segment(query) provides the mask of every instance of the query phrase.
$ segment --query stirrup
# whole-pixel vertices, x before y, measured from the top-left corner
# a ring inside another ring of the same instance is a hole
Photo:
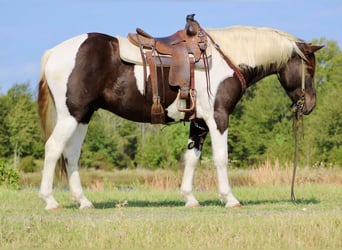
[[[189,90],[190,100],[190,108],[182,108],[180,104],[179,103],[181,92],[180,88],[176,98],[176,105],[179,112],[189,112],[194,110],[195,106],[195,101],[196,91],[195,89],[191,89]]]

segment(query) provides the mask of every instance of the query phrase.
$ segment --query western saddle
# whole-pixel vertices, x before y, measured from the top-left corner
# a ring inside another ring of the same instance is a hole
[[[194,86],[194,64],[199,61],[204,54],[207,47],[207,37],[206,33],[200,26],[198,22],[194,20],[194,14],[187,15],[185,28],[176,32],[173,35],[161,38],[155,38],[139,28],[135,29],[137,33],[132,33],[128,34],[128,38],[132,43],[140,48],[141,54],[143,58],[145,85],[147,81],[147,64],[150,71],[150,76],[152,87],[152,96],[153,94],[151,113],[151,123],[165,123],[165,113],[161,103],[158,88],[158,84],[157,67],[170,67],[168,81],[171,86],[179,86],[179,92],[176,100],[180,98],[186,100],[189,107],[184,108],[178,107],[179,112],[185,112],[189,119],[195,118],[195,110],[196,94]],[[161,79],[164,81],[162,74]]]

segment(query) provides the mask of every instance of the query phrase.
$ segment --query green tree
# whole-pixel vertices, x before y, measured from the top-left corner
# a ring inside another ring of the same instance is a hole
[[[261,162],[265,160],[265,158],[285,160],[288,156],[287,151],[289,142],[292,140],[289,136],[290,123],[291,117],[290,102],[285,92],[274,75],[263,80],[247,90],[253,92],[246,95],[238,105],[238,114],[233,113],[231,118],[229,135],[231,138],[229,141],[231,154],[231,158],[242,165]]]
[[[95,113],[89,125],[88,133],[84,144],[82,158],[82,163],[88,167],[92,167],[95,165],[102,165],[101,161],[111,165],[106,167],[107,169],[120,168],[127,168],[135,166],[135,157],[139,141],[141,136],[139,126],[139,124],[121,118],[109,112],[102,110]]]
[[[310,149],[307,149],[308,154],[312,155],[311,159],[307,161],[307,165],[312,165],[318,162],[328,163],[342,165],[342,80],[342,54],[336,42],[328,41],[320,38],[319,43],[326,44],[325,48],[317,53],[317,67],[316,82],[318,82],[317,91],[317,106],[313,114],[308,117],[308,127],[306,135],[306,145],[310,145]]]
[[[16,84],[8,91],[6,99],[7,99],[7,105],[6,114],[4,114],[4,126],[1,128],[7,130],[5,134],[8,136],[8,146],[10,153],[14,155],[15,161],[17,161],[20,157],[24,157],[30,155],[37,157],[41,157],[43,153],[43,145],[41,140],[36,103],[32,93],[29,87],[29,83],[24,84]]]
[[[10,142],[10,136],[8,132],[9,128],[8,129],[8,125],[6,122],[6,118],[9,113],[10,107],[9,103],[9,99],[6,95],[1,95],[0,98],[0,147],[0,157],[7,158],[11,155],[11,150],[9,146]]]
[[[136,160],[139,165],[146,168],[154,168],[152,169],[161,168],[178,168],[181,161],[182,161],[182,157],[186,149],[186,144],[188,139],[189,131],[189,123],[177,123],[172,125],[166,126],[155,126],[150,128],[150,132],[145,135],[145,139],[142,143],[138,145]]]
[[[7,95],[2,95],[0,98],[0,112],[1,116],[0,121],[0,139],[1,157],[9,158],[14,155],[15,163],[18,163],[19,158],[30,155],[39,158],[43,156],[43,145],[39,126],[37,109],[36,105],[36,101],[32,92],[31,92],[29,83],[23,84],[15,84],[12,88],[8,90]]]

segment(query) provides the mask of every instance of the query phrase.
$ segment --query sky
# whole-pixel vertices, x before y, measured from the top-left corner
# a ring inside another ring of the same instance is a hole
[[[271,27],[290,33],[306,41],[323,38],[337,42],[342,49],[342,0],[321,1],[307,0],[171,0],[50,0],[0,0],[0,94],[4,94],[17,83],[29,83],[32,90],[36,91],[40,69],[40,60],[45,50],[53,47],[63,41],[77,35],[89,32],[101,32],[113,36],[118,35],[125,36],[139,27],[154,36],[160,37],[170,35],[180,29],[184,28],[186,14],[196,14],[195,19],[205,28],[216,28],[237,25],[247,25]]]

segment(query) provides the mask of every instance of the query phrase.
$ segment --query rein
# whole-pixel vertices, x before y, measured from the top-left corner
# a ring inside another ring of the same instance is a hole
[[[300,98],[295,105],[293,122],[294,144],[294,149],[293,168],[293,172],[291,186],[291,199],[294,203],[296,200],[294,192],[294,188],[296,172],[298,159],[298,130],[301,122],[302,131],[302,136],[304,139],[304,127],[303,114],[303,110],[305,102],[305,63],[303,59],[302,60],[302,68],[301,89],[302,93]]]

